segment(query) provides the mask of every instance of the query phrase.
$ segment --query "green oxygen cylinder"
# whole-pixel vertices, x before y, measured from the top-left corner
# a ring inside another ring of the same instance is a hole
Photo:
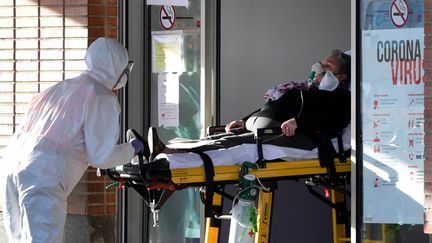
[[[249,173],[248,168],[258,169],[257,164],[248,162],[244,162],[241,169],[240,174],[239,189],[240,191],[238,197],[239,200],[232,210],[232,216],[241,226],[252,229],[253,232],[257,232],[257,210],[255,206],[255,200],[257,199],[259,191],[259,185],[257,180],[255,176]]]

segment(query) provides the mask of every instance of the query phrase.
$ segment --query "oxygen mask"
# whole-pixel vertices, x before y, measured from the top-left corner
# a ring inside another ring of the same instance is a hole
[[[309,76],[308,83],[309,85],[313,85],[316,84],[315,80],[317,76],[323,73],[324,72],[324,68],[323,68],[321,63],[317,62],[318,63],[313,64],[311,68],[311,70]]]

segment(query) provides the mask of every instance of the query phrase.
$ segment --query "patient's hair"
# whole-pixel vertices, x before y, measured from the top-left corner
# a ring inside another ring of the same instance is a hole
[[[346,83],[350,83],[351,73],[351,56],[337,49],[333,50],[332,49],[331,55],[334,55],[340,58],[342,62],[340,72],[348,74],[347,75]]]

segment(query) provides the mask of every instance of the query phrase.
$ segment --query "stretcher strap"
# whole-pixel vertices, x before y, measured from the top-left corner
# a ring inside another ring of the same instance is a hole
[[[327,167],[328,169],[328,174],[331,179],[335,176],[336,170],[334,160],[337,154],[331,141],[331,136],[325,133],[317,133],[315,137],[317,143],[318,151],[318,156],[320,163],[321,167]]]
[[[255,137],[257,146],[258,158],[257,165],[258,163],[259,168],[265,168],[266,166],[266,162],[263,155],[262,143],[263,137],[263,133],[262,135],[259,131],[256,137],[255,135]]]
[[[258,159],[256,163],[257,163],[259,168],[266,168],[266,160],[264,159],[262,145],[264,137],[265,136],[269,135],[282,134],[281,128],[277,127],[279,128],[266,128],[256,129],[254,133],[254,137],[256,141],[258,155]]]
[[[212,209],[214,190],[213,186],[214,178],[215,175],[213,163],[211,159],[208,155],[203,152],[199,151],[193,151],[196,153],[200,156],[204,164],[205,173],[206,179],[205,183],[206,189],[205,211],[205,217],[211,217],[212,215]]]
[[[338,148],[338,157],[340,162],[345,163],[347,160],[347,155],[345,153],[343,145],[342,135],[342,131],[340,131],[337,136]]]

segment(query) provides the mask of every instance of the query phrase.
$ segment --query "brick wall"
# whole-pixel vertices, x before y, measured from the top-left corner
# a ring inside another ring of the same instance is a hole
[[[75,214],[98,215],[111,215],[116,213],[116,191],[115,187],[107,190],[105,187],[113,182],[106,177],[97,177],[95,168],[89,168],[77,186],[69,197],[69,202],[68,213]],[[88,0],[88,45],[100,36],[115,38],[117,37],[117,0]]]
[[[117,0],[0,0],[0,142],[0,159],[3,154],[9,139],[22,118],[25,109],[32,96],[59,81],[79,75],[86,68],[83,60],[87,46],[98,37],[103,36],[117,38]],[[102,215],[111,215],[115,213],[115,189],[105,190],[105,186],[111,182],[106,177],[96,178],[95,169],[90,168],[69,197],[69,204],[68,213],[73,214]]]
[[[117,0],[88,0],[88,26],[89,44],[98,37],[102,36],[114,38],[117,38],[117,27],[118,23],[117,16]]]

